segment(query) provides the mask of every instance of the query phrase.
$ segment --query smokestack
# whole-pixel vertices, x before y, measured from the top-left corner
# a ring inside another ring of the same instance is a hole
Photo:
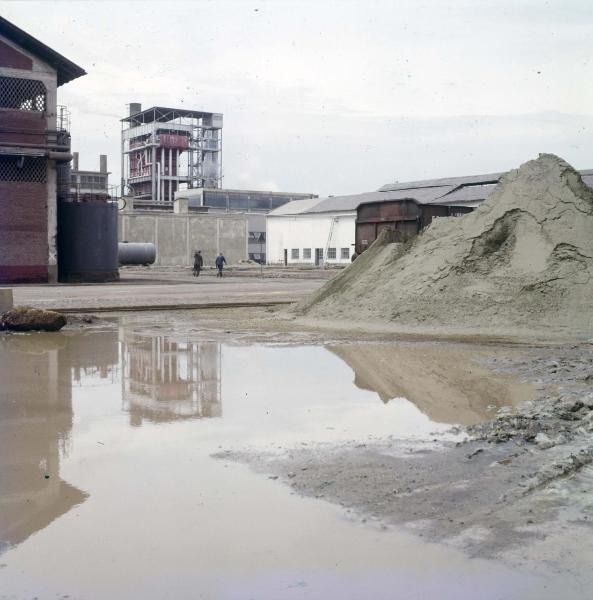
[[[72,170],[77,171],[79,170],[79,153],[77,152],[73,152],[72,166]]]
[[[141,112],[141,103],[130,103],[129,106],[129,116],[132,116],[140,112]]]
[[[100,172],[103,173],[107,173],[107,155],[100,155]]]

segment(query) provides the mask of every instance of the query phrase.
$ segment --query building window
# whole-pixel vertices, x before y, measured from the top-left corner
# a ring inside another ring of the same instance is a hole
[[[266,233],[264,232],[249,232],[248,237],[250,245],[251,244],[259,243],[260,244],[265,244],[266,240]]]
[[[0,77],[0,108],[42,112],[46,110],[46,90],[45,86],[41,81],[26,79],[7,77]]]
[[[311,248],[304,248],[303,251],[303,259],[311,260]]]
[[[327,255],[327,259],[329,260],[336,259],[336,248],[328,248]]]
[[[12,181],[45,183],[47,175],[47,159],[39,157],[0,156],[0,181]]]
[[[349,259],[350,255],[350,249],[348,248],[341,248],[341,259]]]
[[[291,259],[294,260],[298,260],[299,258],[299,249],[291,249]]]

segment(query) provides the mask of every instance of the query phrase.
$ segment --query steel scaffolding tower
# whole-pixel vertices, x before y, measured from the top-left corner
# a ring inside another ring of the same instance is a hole
[[[174,193],[184,185],[188,188],[220,188],[222,184],[222,134],[223,114],[191,110],[155,107],[142,111],[140,103],[130,103],[128,116],[122,120],[121,148],[122,186],[123,193],[137,199],[161,204],[174,202]]]

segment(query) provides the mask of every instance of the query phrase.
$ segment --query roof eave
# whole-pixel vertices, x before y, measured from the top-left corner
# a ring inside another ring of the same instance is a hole
[[[0,16],[0,33],[26,50],[39,57],[57,70],[57,85],[60,86],[82,76],[87,74],[83,68],[77,65],[36,38],[21,29],[9,21]]]

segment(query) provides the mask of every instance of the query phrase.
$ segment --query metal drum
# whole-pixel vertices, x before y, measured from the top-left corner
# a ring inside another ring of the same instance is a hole
[[[118,262],[117,224],[118,212],[116,203],[102,201],[100,202],[58,202],[58,277],[60,282],[107,282],[119,279]]]

